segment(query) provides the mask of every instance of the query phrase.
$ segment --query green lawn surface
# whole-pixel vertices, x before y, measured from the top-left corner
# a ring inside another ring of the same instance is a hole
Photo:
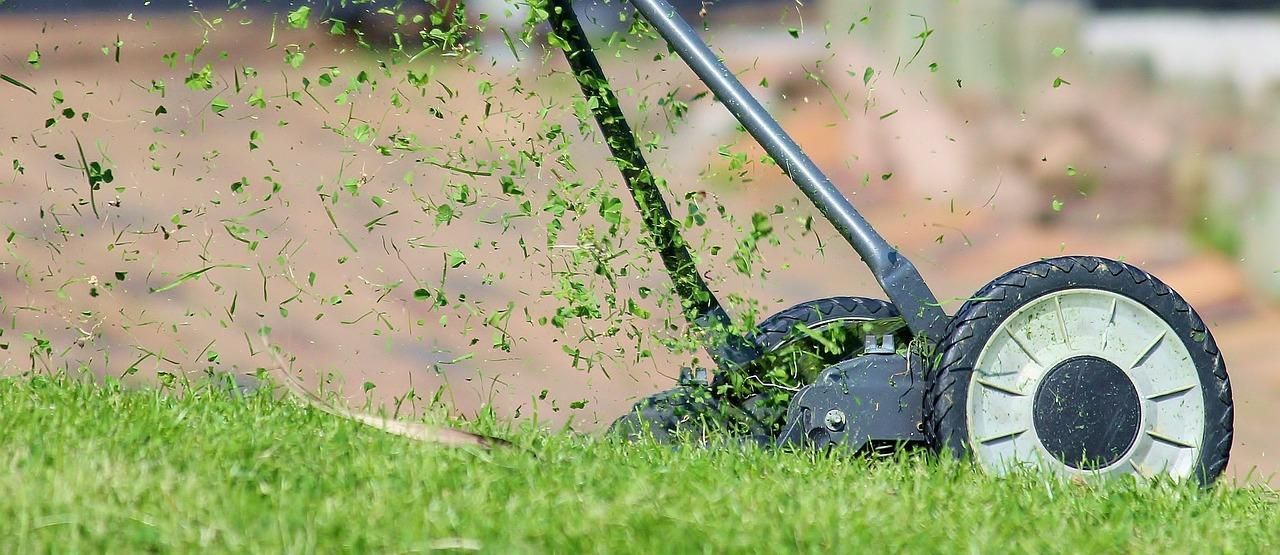
[[[129,389],[64,378],[0,379],[0,553],[151,552],[320,553],[400,553],[455,549],[498,553],[879,552],[1060,553],[1259,553],[1280,550],[1280,502],[1271,490],[1223,485],[1210,489],[1171,483],[1072,484],[1041,476],[987,477],[965,464],[910,453],[891,460],[749,448],[705,449],[636,444],[534,428],[505,429],[492,422],[465,425],[511,439],[517,447],[485,451],[436,447],[381,432],[268,393],[237,394],[225,388]]]

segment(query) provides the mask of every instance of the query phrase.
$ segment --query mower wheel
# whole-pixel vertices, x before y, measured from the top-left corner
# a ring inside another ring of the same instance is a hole
[[[746,374],[759,377],[776,364],[794,367],[799,360],[785,353],[794,349],[807,353],[805,357],[817,357],[799,366],[811,366],[810,371],[791,377],[799,381],[789,385],[801,387],[811,384],[822,370],[862,353],[863,342],[861,333],[844,336],[841,341],[853,341],[834,351],[813,343],[813,334],[817,333],[835,339],[843,336],[829,332],[837,326],[855,326],[872,322],[890,322],[884,331],[891,331],[903,344],[911,339],[896,307],[889,302],[873,298],[842,296],[806,301],[769,316],[758,325],[752,341],[761,355],[756,361],[745,366]],[[767,388],[736,399],[741,407],[773,433],[781,430],[792,395],[768,394]],[[713,379],[713,390],[723,391],[730,382],[731,374],[719,371]]]
[[[760,351],[766,353],[778,350],[797,337],[797,328],[803,326],[816,331],[836,323],[849,322],[861,322],[899,318],[898,310],[889,302],[877,299],[858,297],[831,297],[804,302],[772,315],[761,322],[753,339]]]
[[[1196,312],[1171,288],[1140,269],[1121,262],[1093,257],[1063,257],[1036,262],[1008,272],[981,290],[959,310],[938,348],[939,358],[925,398],[925,432],[932,446],[975,461],[984,471],[1000,474],[1022,467],[1043,468],[1069,478],[1092,476],[1149,478],[1159,474],[1209,484],[1222,473],[1227,463],[1233,434],[1233,403],[1228,375],[1212,335]]]
[[[729,400],[717,398],[712,394],[728,383],[726,374],[718,371],[710,388],[705,384],[687,384],[646,397],[635,404],[630,411],[611,424],[610,433],[632,440],[648,435],[658,442],[673,443],[681,437],[702,442],[717,430],[765,444],[773,444],[772,432],[779,427],[787,409],[786,403],[769,403],[760,395],[749,396],[737,404]],[[855,323],[896,319],[899,313],[892,304],[881,300],[857,297],[831,297],[804,302],[772,315],[759,324],[751,340],[763,356],[773,353],[804,337],[798,330],[802,326],[812,331],[819,331],[837,323]],[[819,366],[826,367],[839,361],[829,361]],[[844,354],[843,359],[853,354]]]
[[[631,442],[651,437],[657,443],[673,444],[686,442],[701,444],[720,439],[737,438],[761,444],[768,444],[773,440],[752,417],[733,405],[715,399],[705,384],[680,385],[676,388],[651,395],[637,402],[629,412],[619,418],[610,426],[609,434]]]

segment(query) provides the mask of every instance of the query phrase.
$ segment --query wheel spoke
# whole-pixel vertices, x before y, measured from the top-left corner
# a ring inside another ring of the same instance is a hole
[[[1017,437],[1028,431],[1027,427],[1022,429],[1010,432],[1002,433],[977,439],[977,441],[981,444],[987,445],[1005,439],[1012,439]]]
[[[1109,343],[1110,333],[1114,327],[1118,304],[1118,299],[1112,297],[1110,306],[1108,320],[1103,335],[1102,350],[1105,352]]]
[[[1128,462],[1129,464],[1140,477],[1144,479],[1149,479],[1153,477],[1154,473],[1140,464],[1131,459]]]
[[[1071,341],[1068,333],[1066,321],[1063,312],[1061,301],[1061,295],[1054,297],[1056,312],[1063,340],[1069,350],[1071,347]]]
[[[1167,330],[1161,330],[1141,353],[1135,359],[1129,367],[1130,370],[1136,368],[1156,350],[1166,336],[1167,334]]]
[[[1170,436],[1166,434],[1158,432],[1154,430],[1149,430],[1145,433],[1156,440],[1168,444],[1184,448],[1194,449],[1196,445]]]
[[[1005,332],[1012,341],[1027,355],[1030,360],[1036,364],[1039,368],[1043,369],[1044,365],[1031,350],[1027,347],[1025,343],[1016,336],[1011,329],[1005,327]]]
[[[1012,387],[999,384],[979,377],[976,382],[981,385],[988,388],[1015,396],[1024,397],[1029,394],[1018,390]]]
[[[1182,386],[1162,392],[1150,395],[1145,399],[1149,400],[1156,401],[1190,391],[1196,388],[1198,384],[1192,384]]]

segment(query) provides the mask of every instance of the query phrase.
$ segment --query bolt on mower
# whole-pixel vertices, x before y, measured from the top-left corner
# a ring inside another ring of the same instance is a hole
[[[678,387],[644,398],[611,426],[613,432],[633,439],[645,435],[667,442],[720,429],[761,445],[877,451],[917,445],[967,458],[994,475],[1030,466],[1068,477],[1170,476],[1209,484],[1223,473],[1234,433],[1232,396],[1223,358],[1204,322],[1180,295],[1146,271],[1122,262],[1089,256],[1067,256],[1036,261],[1003,274],[978,291],[953,315],[947,315],[916,267],[876,231],[666,0],[628,0],[855,250],[882,288],[887,300],[853,297],[815,298],[763,319],[750,334],[731,333],[730,318],[701,275],[649,167],[570,0],[548,0],[549,21],[642,216],[643,224],[696,328],[715,367],[710,381],[702,369],[682,371]]]

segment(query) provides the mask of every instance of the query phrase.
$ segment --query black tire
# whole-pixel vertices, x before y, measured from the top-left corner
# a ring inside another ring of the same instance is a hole
[[[896,308],[889,302],[877,299],[858,297],[830,297],[811,301],[799,304],[770,316],[758,325],[753,341],[762,353],[777,350],[794,337],[794,330],[802,325],[812,329],[819,329],[837,321],[867,321],[897,318],[899,314]]]
[[[684,442],[702,444],[721,439],[734,437],[761,444],[771,443],[771,439],[760,425],[750,416],[737,407],[714,398],[706,385],[684,385],[648,396],[636,403],[630,411],[617,419],[610,427],[609,434],[627,441],[635,441],[650,438],[659,443],[672,444]]]
[[[739,435],[750,435],[756,442],[769,442],[770,422],[786,412],[763,408],[749,399],[744,401],[742,408],[715,398],[709,393],[724,384],[724,377],[718,373],[711,386],[682,386],[645,397],[636,403],[629,412],[615,421],[609,432],[633,440],[648,434],[660,442],[674,442],[681,431],[692,437],[706,437],[713,429],[728,430]],[[799,325],[816,330],[835,322],[887,320],[898,317],[898,312],[892,304],[881,300],[857,297],[833,297],[804,302],[772,315],[759,324],[751,339],[760,353],[769,353],[786,345],[796,337],[795,330]]]
[[[968,403],[974,368],[982,351],[1005,320],[1018,310],[1049,294],[1074,290],[1098,290],[1125,297],[1147,308],[1171,328],[1190,354],[1203,396],[1203,433],[1191,473],[1202,484],[1210,484],[1221,475],[1227,464],[1233,436],[1233,406],[1230,384],[1222,357],[1212,335],[1196,312],[1171,288],[1146,272],[1124,263],[1095,257],[1071,256],[1034,262],[1006,273],[986,286],[960,309],[938,346],[938,358],[925,400],[925,433],[931,446],[963,458],[972,456]]]

